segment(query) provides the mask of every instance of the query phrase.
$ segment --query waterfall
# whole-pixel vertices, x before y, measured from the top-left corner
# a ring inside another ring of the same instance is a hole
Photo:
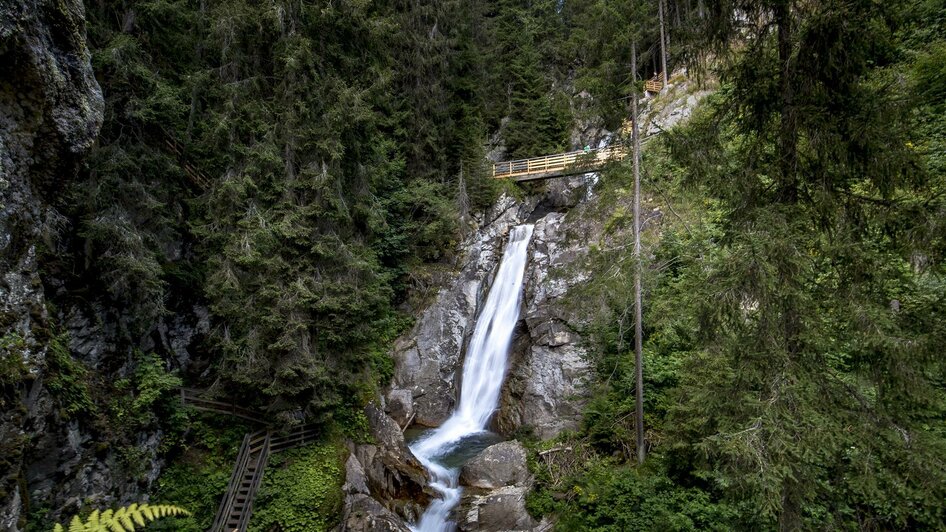
[[[443,458],[456,449],[464,439],[485,432],[486,425],[497,407],[505,371],[509,346],[518,316],[528,246],[534,225],[521,225],[512,229],[500,266],[474,330],[468,349],[462,376],[460,402],[451,417],[438,428],[411,445],[410,449],[430,473],[431,487],[442,496],[429,505],[418,524],[412,529],[418,532],[448,532],[455,529],[455,524],[448,521],[449,513],[460,500],[461,490],[458,485],[460,466],[443,464]]]

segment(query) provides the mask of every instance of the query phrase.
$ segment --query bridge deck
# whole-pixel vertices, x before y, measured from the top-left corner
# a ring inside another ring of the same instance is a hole
[[[612,146],[588,151],[581,150],[533,158],[495,163],[492,168],[492,177],[496,179],[511,179],[517,181],[525,181],[551,178],[577,174],[593,171],[599,169],[609,162],[622,159],[627,155],[627,149],[623,146]]]

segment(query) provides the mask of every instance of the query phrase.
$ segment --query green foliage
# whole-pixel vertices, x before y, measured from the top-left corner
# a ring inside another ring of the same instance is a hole
[[[172,505],[159,505],[139,504],[135,503],[127,507],[101,512],[95,510],[84,520],[78,516],[74,516],[71,520],[68,528],[69,532],[130,532],[145,527],[147,523],[163,517],[182,515],[189,515],[188,510]],[[56,524],[53,532],[64,532],[65,530],[62,525]]]
[[[648,145],[644,188],[664,214],[645,246],[645,425],[652,454],[646,467],[628,470],[613,465],[631,462],[634,381],[630,355],[628,253],[622,246],[604,245],[591,252],[592,279],[581,294],[582,308],[601,308],[589,323],[598,378],[582,430],[568,445],[585,449],[566,479],[539,473],[540,494],[531,502],[533,511],[557,513],[561,529],[685,529],[719,527],[742,529],[942,528],[946,446],[941,423],[946,406],[943,364],[934,346],[943,343],[944,284],[942,224],[944,179],[936,147],[945,116],[939,91],[939,35],[927,29],[943,22],[920,7],[889,3],[881,9],[867,2],[824,2],[813,4],[758,1],[740,4],[748,18],[732,17],[733,2],[714,2],[689,45],[720,53],[723,88],[685,129],[669,133],[669,157],[661,145]],[[605,176],[601,202],[609,240],[620,242],[627,225],[625,184],[621,174]],[[759,15],[772,24],[739,26]]]
[[[174,393],[182,384],[181,378],[166,370],[165,362],[153,353],[145,354],[138,351],[134,352],[135,368],[131,378],[121,379],[114,382],[114,387],[118,394],[110,403],[110,419],[118,425],[125,426],[132,430],[146,426],[156,421],[160,414],[168,415],[176,410],[177,404]]]
[[[194,514],[175,517],[151,527],[155,530],[198,532],[210,529],[222,494],[225,490],[233,467],[232,461],[236,454],[231,453],[220,456],[194,450],[187,453],[164,471],[158,481],[156,496],[159,500],[167,501],[194,509]]]
[[[10,332],[0,338],[0,388],[15,385],[21,382],[27,371],[23,358],[24,354],[28,348],[25,341],[22,336],[14,332]]]
[[[201,532],[210,528],[222,496],[226,488],[244,434],[253,429],[230,418],[208,414],[195,416],[187,421],[182,431],[185,435],[179,445],[171,449],[168,457],[170,462],[156,482],[156,487],[152,499],[189,508],[193,511],[192,515],[173,517],[154,524],[153,530]]]
[[[56,399],[59,406],[60,415],[65,419],[71,419],[77,416],[94,414],[97,409],[92,399],[89,380],[90,376],[87,369],[82,363],[71,356],[68,347],[68,338],[61,334],[51,338],[47,345],[47,367],[48,375],[45,386]]]
[[[593,114],[604,119],[605,123],[613,129],[619,128],[629,115],[628,97],[632,89],[642,90],[641,80],[650,77],[653,73],[650,63],[659,51],[659,27],[656,20],[657,3],[653,1],[629,0],[597,0],[588,2],[566,3],[563,8],[564,16],[570,20],[572,28],[565,46],[568,54],[574,57],[577,65],[576,88],[588,91],[594,99],[592,103]],[[632,78],[632,48],[636,44],[638,84]]]
[[[717,501],[711,493],[697,487],[683,488],[666,475],[660,456],[652,456],[646,469],[618,465],[608,460],[595,460],[585,465],[580,484],[571,479],[560,484],[557,495],[541,490],[530,496],[528,503],[529,510],[541,514],[555,508],[559,510],[560,520],[556,526],[563,530],[612,531],[641,530],[732,530],[749,508],[739,508]]]
[[[276,454],[272,456],[254,507],[254,513],[250,529],[256,531],[277,529],[289,532],[313,532],[332,530],[340,520],[343,497],[341,487],[344,481],[344,461],[348,453],[339,441],[312,443],[300,448]]]

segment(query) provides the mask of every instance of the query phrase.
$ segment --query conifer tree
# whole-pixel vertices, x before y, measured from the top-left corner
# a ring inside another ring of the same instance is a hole
[[[693,135],[675,139],[675,155],[687,166],[691,181],[724,206],[722,256],[708,266],[699,314],[704,355],[687,366],[673,423],[682,459],[734,499],[749,499],[765,524],[785,529],[834,526],[849,519],[890,527],[930,526],[938,521],[935,508],[943,494],[942,442],[933,437],[924,421],[938,406],[943,392],[927,342],[943,333],[920,315],[935,313],[943,289],[912,261],[924,227],[913,224],[906,198],[934,199],[936,186],[908,146],[899,86],[885,82],[882,67],[894,58],[894,26],[901,4],[831,1],[812,3],[757,0],[748,2],[710,1],[702,40],[691,43],[729,60],[722,73],[726,88],[712,115],[700,122]]]

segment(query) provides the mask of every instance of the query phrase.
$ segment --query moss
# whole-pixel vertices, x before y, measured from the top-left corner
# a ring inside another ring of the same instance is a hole
[[[23,355],[27,348],[24,338],[18,334],[14,333],[9,333],[0,338],[0,386],[6,387],[14,385],[22,381],[28,371],[23,361]],[[0,396],[0,405],[4,404],[3,398]]]
[[[70,419],[80,414],[93,414],[96,410],[96,406],[92,400],[89,387],[89,377],[87,368],[79,361],[72,357],[67,347],[67,341],[64,335],[58,335],[51,338],[48,344],[47,368],[49,375],[46,385],[52,395],[56,398],[61,416],[65,419]]]
[[[272,455],[264,478],[263,485],[256,499],[250,530],[257,531],[279,530],[283,532],[313,532],[329,530],[338,524],[343,503],[344,461],[347,456],[347,451],[339,438]]]

